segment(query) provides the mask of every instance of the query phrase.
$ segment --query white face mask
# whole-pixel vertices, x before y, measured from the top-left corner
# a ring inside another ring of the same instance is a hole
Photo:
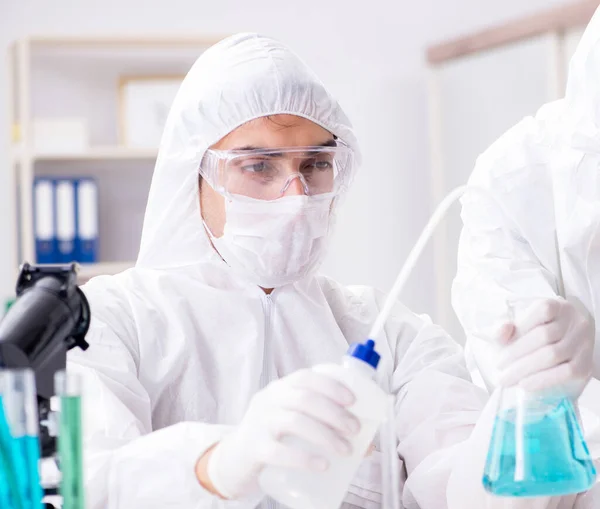
[[[237,195],[232,199],[227,198],[225,203],[226,219],[223,237],[215,238],[206,226],[214,246],[225,261],[239,276],[263,288],[275,288],[298,280],[315,272],[324,257],[331,220],[331,205],[335,195],[329,194],[310,196],[303,195],[284,197],[270,201],[259,200]]]

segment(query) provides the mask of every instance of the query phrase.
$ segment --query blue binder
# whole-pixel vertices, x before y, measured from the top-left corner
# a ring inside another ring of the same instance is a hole
[[[55,208],[54,204],[55,200],[55,192],[53,179],[48,178],[36,178],[34,181],[33,196],[34,218],[34,232],[37,263],[43,264],[56,263],[56,227]]]
[[[76,237],[76,259],[81,263],[96,263],[98,259],[98,232],[99,228],[98,213],[98,192],[97,185],[94,179],[90,178],[83,178],[76,181],[76,192],[75,196],[76,208],[76,222],[77,226]]]
[[[75,181],[71,179],[56,179],[55,184],[56,229],[57,245],[57,263],[68,263],[76,260],[77,253],[75,247],[76,221],[75,186]]]

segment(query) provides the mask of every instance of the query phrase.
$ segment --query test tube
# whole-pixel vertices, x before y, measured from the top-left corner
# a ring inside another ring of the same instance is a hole
[[[58,445],[60,469],[62,473],[62,477],[60,491],[63,498],[62,509],[84,509],[83,463],[82,450],[82,440],[81,391],[81,381],[78,375],[64,371],[60,371],[55,376],[55,384],[56,394],[59,398],[60,408]]]
[[[11,507],[10,495],[11,483],[16,486],[16,478],[11,458],[12,442],[12,438],[4,409],[3,399],[0,392],[0,507]]]
[[[0,417],[0,428],[1,453],[3,457],[3,467],[5,483],[10,501],[9,507],[17,509],[41,509],[43,494],[40,482],[39,471],[40,449],[38,436],[39,432],[35,378],[33,371],[29,369],[4,370],[1,377],[2,387],[2,413]]]

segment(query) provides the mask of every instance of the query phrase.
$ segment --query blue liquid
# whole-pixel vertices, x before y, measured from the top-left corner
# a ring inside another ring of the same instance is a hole
[[[41,509],[41,503],[43,495],[39,477],[39,466],[40,450],[38,438],[34,436],[24,436],[14,439],[13,444],[16,457],[20,459],[14,462],[17,464],[17,475],[19,482],[21,492],[25,501],[25,508]]]
[[[591,487],[595,479],[596,473],[571,404],[568,400],[563,400],[546,415],[524,423],[522,433],[522,457],[517,456],[517,439],[514,415],[497,416],[492,434],[483,480],[484,487],[487,491],[499,496],[523,497],[563,495],[585,491]]]
[[[12,485],[16,488],[17,484],[16,477],[12,467],[12,448],[11,450],[12,439],[6,419],[1,397],[0,398],[0,507],[4,507],[13,508],[10,495]]]
[[[40,483],[38,467],[40,454],[38,438],[34,436],[26,436],[14,438],[11,435],[0,397],[0,508],[5,509],[41,509],[43,493]]]

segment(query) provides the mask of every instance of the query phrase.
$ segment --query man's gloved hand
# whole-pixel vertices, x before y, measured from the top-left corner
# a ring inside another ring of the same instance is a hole
[[[207,473],[212,485],[223,497],[232,499],[241,498],[258,492],[257,478],[263,466],[275,466],[322,471],[327,469],[328,463],[325,457],[310,453],[295,445],[294,441],[282,441],[282,437],[297,437],[314,445],[324,453],[351,454],[351,447],[347,437],[359,432],[360,424],[356,417],[345,408],[354,402],[354,394],[341,383],[327,376],[305,369],[273,382],[254,396],[242,421],[235,431],[216,445],[208,462]]]
[[[579,397],[592,376],[594,341],[594,327],[573,305],[562,299],[549,299],[540,301],[532,306],[525,317],[513,324],[507,324],[500,330],[500,342],[505,345],[498,364],[501,385],[506,386],[517,385],[529,391],[540,391],[548,389],[560,389],[568,396],[574,399]]]

